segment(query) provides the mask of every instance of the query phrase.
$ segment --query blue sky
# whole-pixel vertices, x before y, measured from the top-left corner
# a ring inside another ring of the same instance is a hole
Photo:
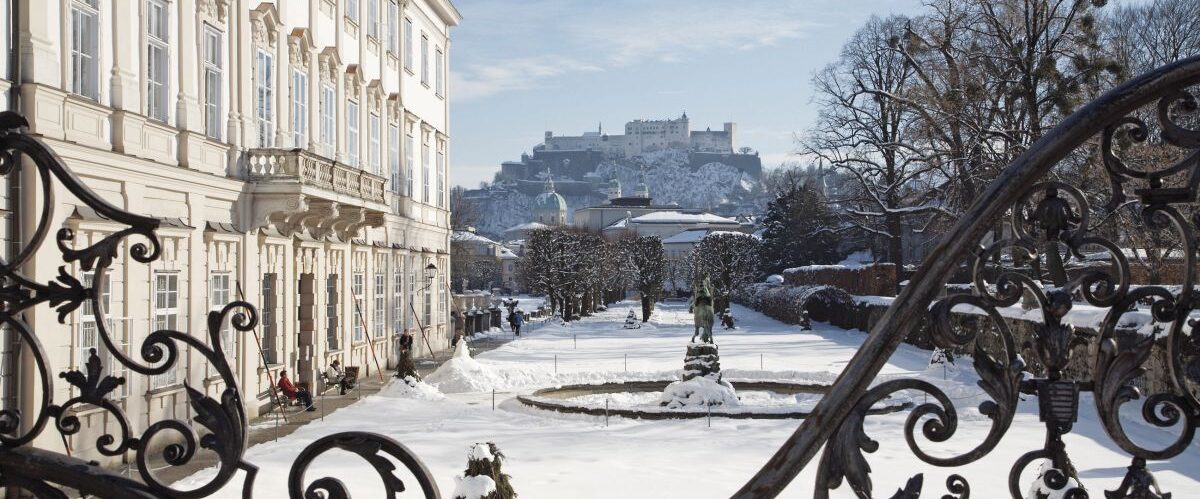
[[[687,110],[693,129],[720,128],[724,121],[738,122],[738,145],[759,149],[766,168],[780,164],[793,149],[793,134],[809,127],[815,116],[810,81],[813,73],[836,58],[842,44],[871,14],[913,14],[920,10],[920,0],[745,0],[738,2],[711,0],[455,0],[465,19],[451,34],[451,176],[454,184],[475,187],[481,180],[490,180],[502,161],[515,159],[541,141],[547,129],[562,135],[577,135],[602,123],[605,130],[620,133],[626,120],[674,117]]]

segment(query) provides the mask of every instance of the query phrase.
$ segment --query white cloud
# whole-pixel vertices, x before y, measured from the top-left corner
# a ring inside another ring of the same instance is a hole
[[[552,86],[555,79],[579,73],[603,71],[642,63],[687,62],[717,53],[749,50],[804,36],[809,29],[816,26],[794,2],[762,2],[732,5],[726,2],[687,0],[659,1],[650,6],[640,1],[572,2],[538,0],[525,3],[482,1],[462,6],[468,19],[460,30],[472,30],[457,44],[460,65],[453,67],[451,76],[456,100],[460,102],[492,96],[504,92]]]

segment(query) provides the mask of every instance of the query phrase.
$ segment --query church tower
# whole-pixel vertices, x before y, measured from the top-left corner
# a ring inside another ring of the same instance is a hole
[[[566,214],[567,204],[564,198],[556,192],[554,182],[548,169],[543,193],[534,198],[531,209],[532,213],[533,221],[539,223],[550,226],[558,226],[566,224]]]

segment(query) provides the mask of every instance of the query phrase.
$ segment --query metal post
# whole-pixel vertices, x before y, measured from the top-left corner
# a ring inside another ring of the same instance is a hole
[[[764,370],[764,354],[760,353],[760,371]]]
[[[573,334],[573,349],[577,349],[577,335],[575,334]]]
[[[494,387],[492,390],[492,409],[494,412],[495,408],[495,397],[496,393]]]
[[[609,425],[609,400],[610,399],[606,398],[605,405],[605,426],[608,427]]]
[[[710,429],[711,427],[711,405],[707,405],[706,407],[707,413],[707,425]]]
[[[555,354],[554,357],[554,373],[557,373],[557,354]]]
[[[624,371],[627,372],[628,370],[628,355],[626,352],[624,355]]]

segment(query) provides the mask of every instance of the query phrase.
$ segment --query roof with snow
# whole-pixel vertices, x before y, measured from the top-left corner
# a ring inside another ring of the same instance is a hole
[[[652,224],[656,223],[671,224],[697,224],[701,223],[738,225],[738,221],[708,213],[685,213],[678,211],[664,211],[658,212],[650,213],[633,218],[632,222],[638,224]]]
[[[454,231],[451,236],[451,241],[466,242],[473,242],[489,244],[498,244],[497,242],[469,231]]]
[[[511,249],[504,247],[500,247],[500,259],[517,259],[519,258]]]
[[[536,222],[529,222],[515,226],[514,226],[506,230],[505,232],[522,231],[529,231],[536,230],[549,229],[550,227],[544,224]]]
[[[663,240],[662,239],[662,244],[694,244],[698,243],[708,234],[709,230],[707,229],[690,229],[678,233]]]

